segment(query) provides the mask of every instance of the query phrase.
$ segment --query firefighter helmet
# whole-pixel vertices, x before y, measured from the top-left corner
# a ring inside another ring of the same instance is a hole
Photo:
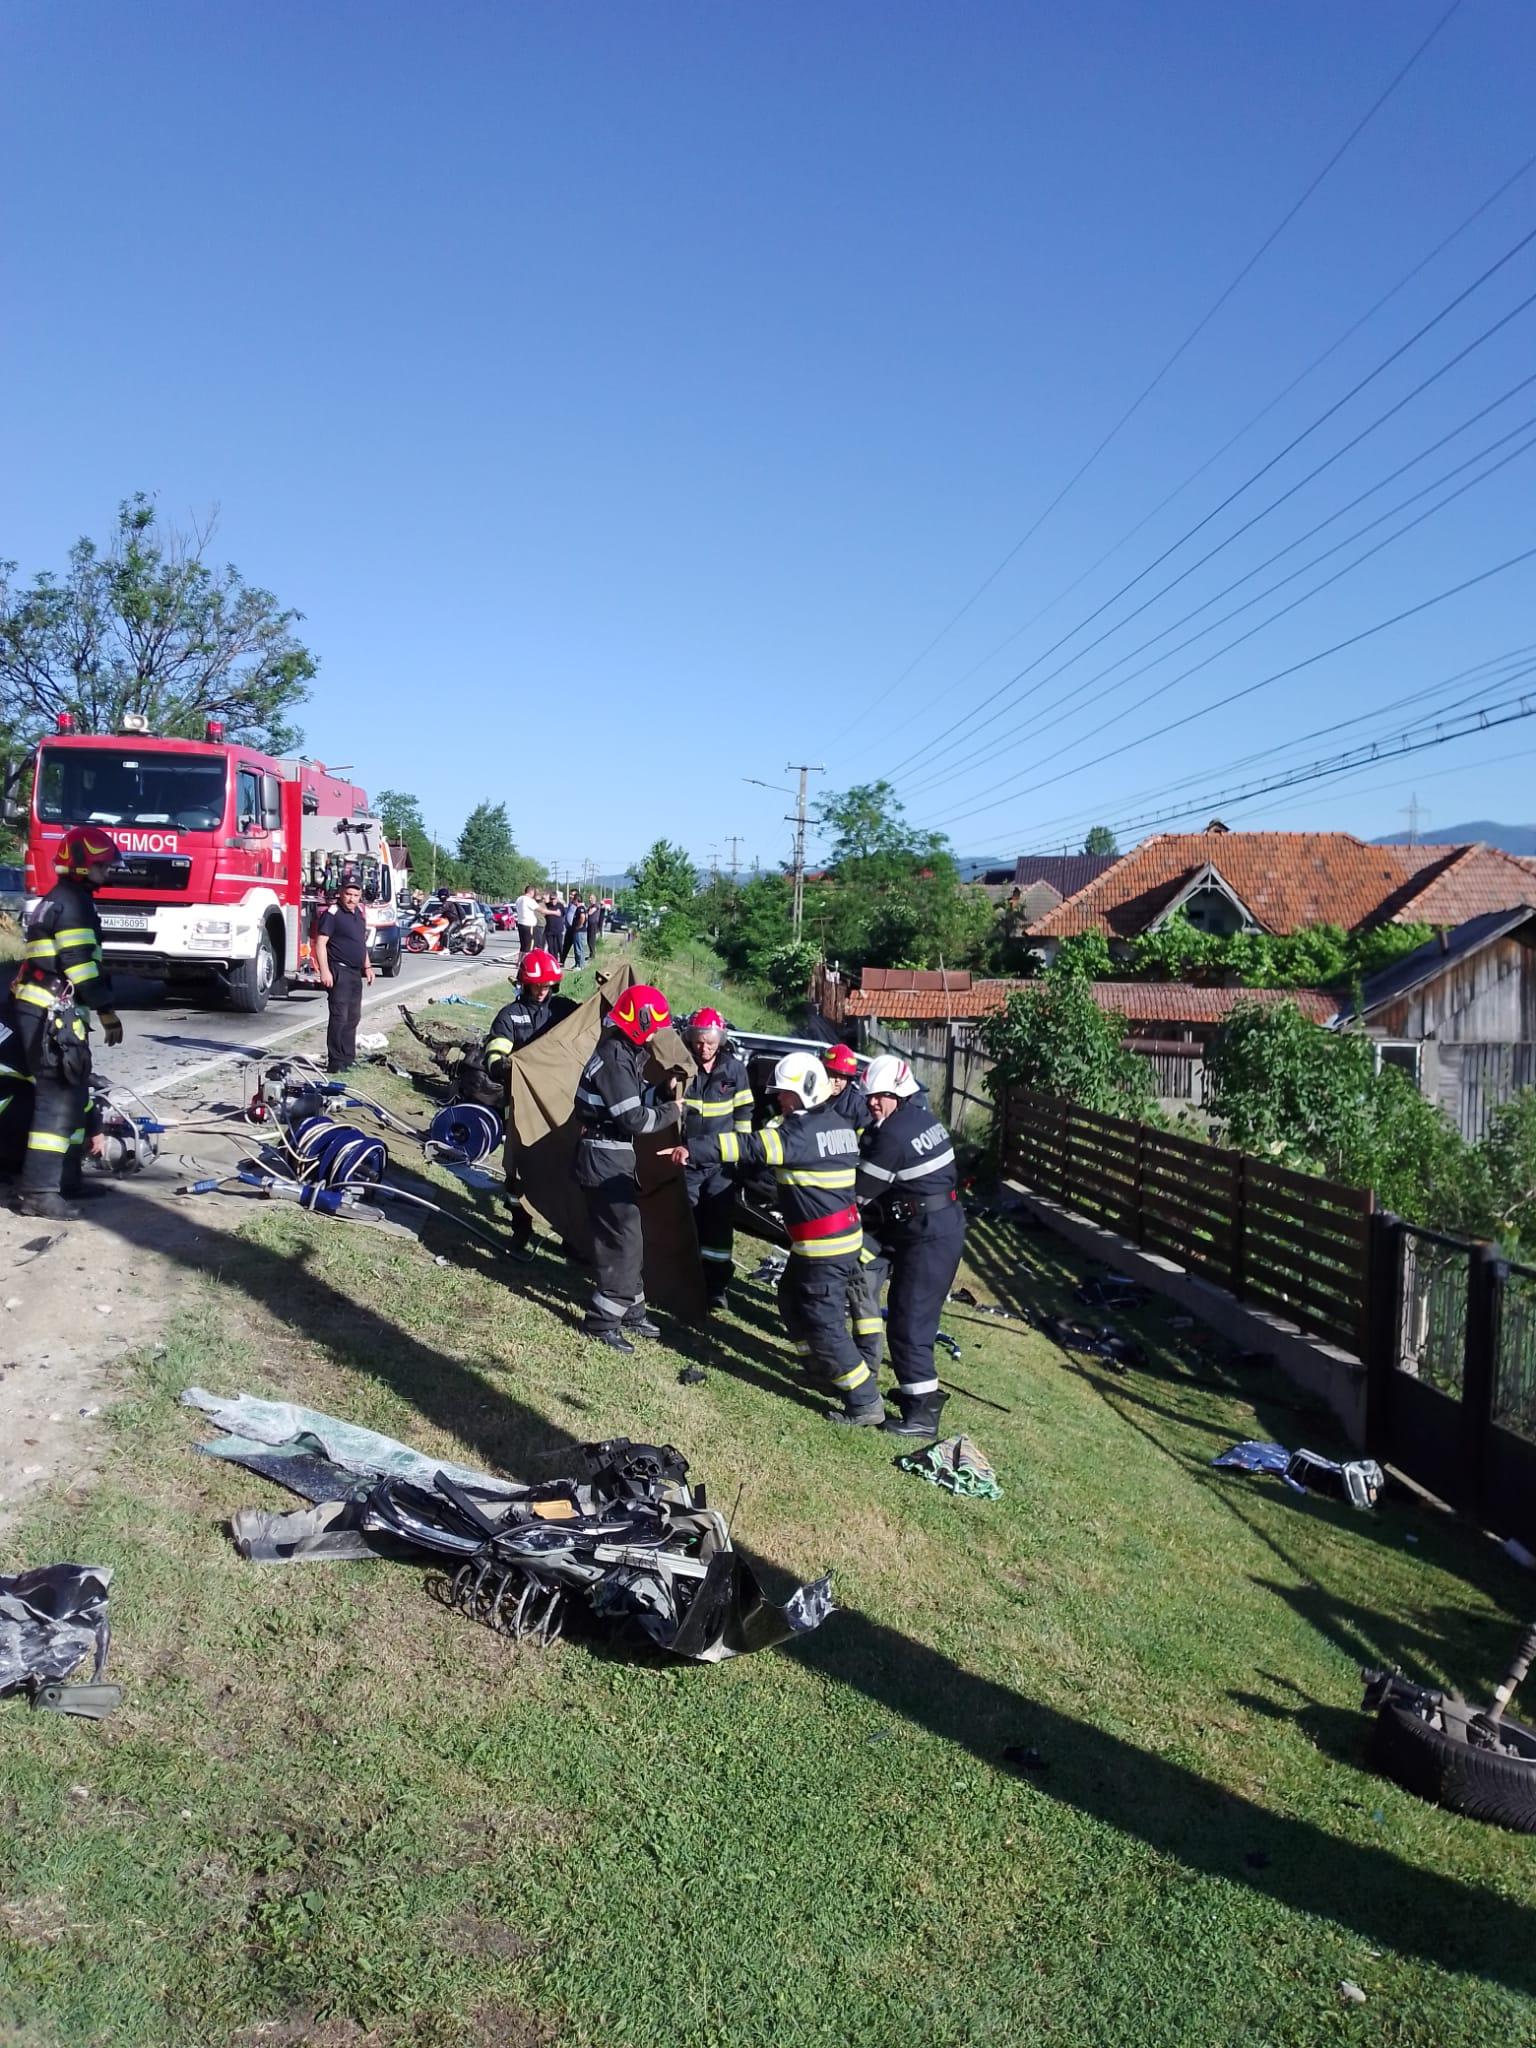
[[[65,833],[56,850],[55,867],[61,875],[77,879],[85,879],[90,867],[102,863],[115,867],[121,857],[118,844],[109,833],[98,827],[76,826]]]
[[[828,1048],[822,1056],[822,1063],[828,1074],[842,1078],[851,1079],[857,1078],[859,1071],[858,1057],[849,1046],[839,1043]]]
[[[871,1061],[864,1076],[863,1087],[867,1096],[887,1095],[903,1099],[916,1095],[920,1087],[906,1061],[894,1055],[879,1055]]]
[[[558,985],[563,975],[562,965],[552,952],[542,948],[531,948],[521,957],[517,970],[517,980],[523,986],[536,989]]]
[[[643,1047],[651,1041],[659,1030],[671,1023],[670,1010],[665,997],[658,988],[647,984],[632,984],[617,997],[610,1008],[608,1019],[637,1047]]]
[[[725,1032],[725,1019],[716,1009],[706,1007],[695,1013],[689,1024],[689,1036],[696,1040],[711,1035],[718,1040],[723,1039]]]
[[[781,1058],[774,1069],[773,1086],[775,1090],[796,1095],[805,1109],[813,1108],[827,1099],[830,1088],[825,1069],[819,1059],[807,1053],[793,1052]]]

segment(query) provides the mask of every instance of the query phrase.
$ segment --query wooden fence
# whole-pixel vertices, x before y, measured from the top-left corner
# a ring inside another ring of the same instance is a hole
[[[1213,1281],[1241,1300],[1275,1312],[1364,1359],[1370,1344],[1371,1193],[1272,1166],[1247,1155],[1174,1136],[1130,1120],[1097,1114],[1065,1100],[1014,1089],[999,1107],[1000,1162],[1005,1175]]]

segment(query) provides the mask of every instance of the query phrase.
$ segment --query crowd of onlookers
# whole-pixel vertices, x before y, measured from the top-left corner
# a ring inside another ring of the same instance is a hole
[[[574,956],[577,969],[583,968],[601,936],[608,909],[596,891],[585,897],[576,890],[565,900],[557,888],[540,892],[525,889],[512,907],[521,951],[526,952],[539,945],[564,964]]]

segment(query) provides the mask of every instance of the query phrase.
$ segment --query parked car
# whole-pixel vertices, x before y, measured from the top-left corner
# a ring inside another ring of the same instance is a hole
[[[24,917],[26,898],[25,873],[20,866],[0,865],[0,917],[7,917],[20,926]]]
[[[491,921],[493,928],[499,931],[514,929],[516,922],[513,905],[506,903],[491,906]]]

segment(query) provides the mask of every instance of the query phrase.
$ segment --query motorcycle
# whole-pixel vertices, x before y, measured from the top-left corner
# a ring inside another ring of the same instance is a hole
[[[409,928],[403,940],[405,950],[414,954],[439,953],[477,955],[485,949],[487,934],[484,918],[477,911],[458,917],[439,912],[423,916]]]

